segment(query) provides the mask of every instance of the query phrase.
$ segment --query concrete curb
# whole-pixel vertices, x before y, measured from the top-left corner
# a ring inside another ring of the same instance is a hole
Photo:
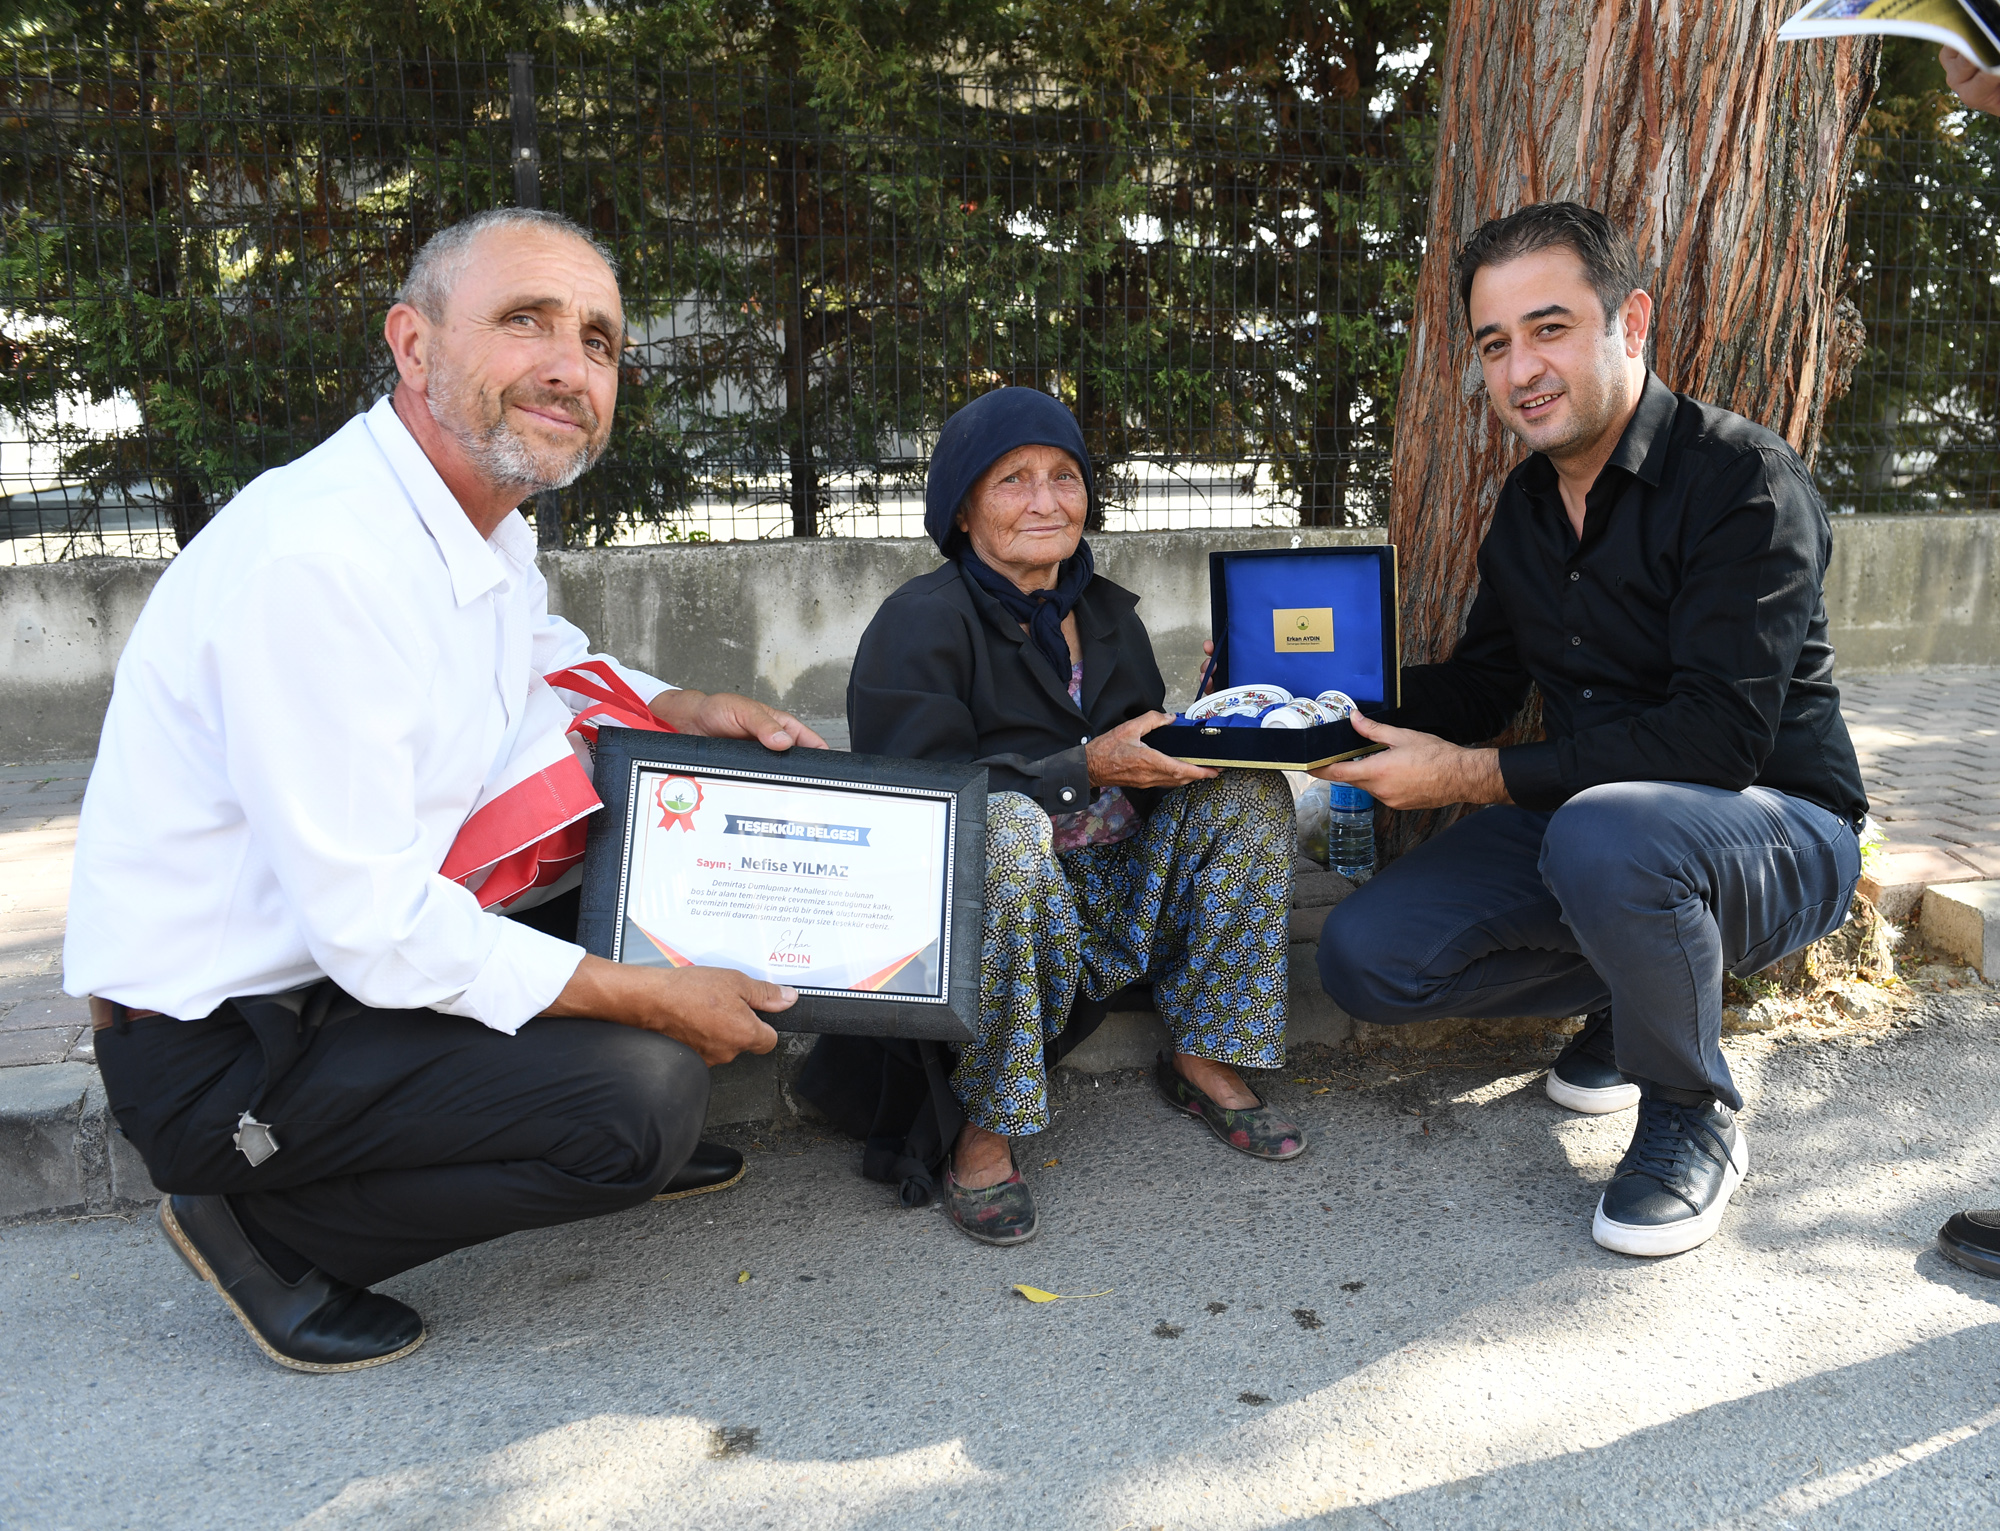
[[[136,1150],[116,1130],[96,1068],[87,1064],[69,1062],[0,1069],[0,1221],[11,1222],[26,1218],[107,1211],[119,1206],[157,1200],[158,1194]]]
[[[777,1049],[767,1056],[746,1056],[712,1071],[712,1090],[707,1122],[710,1127],[748,1125],[811,1113],[788,1090],[815,1039],[806,1035],[782,1034]],[[1092,1035],[1063,1060],[1060,1065],[1089,1075],[1149,1067],[1168,1042],[1168,1033],[1152,1008],[1114,1009]],[[1337,1045],[1357,1034],[1357,1025],[1322,992],[1317,981],[1316,943],[1294,943],[1289,954],[1291,981],[1287,1046],[1314,1044]]]
[[[157,1201],[160,1195],[134,1146],[116,1129],[96,1067],[88,1063],[65,1062],[0,1069],[0,1225],[127,1210]],[[1337,1046],[1355,1037],[1421,1050],[1504,1034],[1542,1037],[1553,1023],[1540,1017],[1508,1022],[1436,1022],[1398,1029],[1358,1025],[1335,1005],[1318,987],[1315,943],[1297,943],[1291,949],[1292,987],[1287,1046]],[[714,1071],[707,1128],[748,1127],[814,1114],[788,1088],[816,1039],[803,1034],[781,1034],[778,1048],[768,1056],[747,1056]],[[1091,1075],[1150,1068],[1169,1038],[1158,1014],[1150,1009],[1114,1010],[1091,1037],[1063,1060],[1062,1067]]]
[[[1974,967],[1988,984],[2000,981],[2000,880],[1983,880],[1930,887],[1922,894],[1921,927],[1925,939],[1933,946]]]
[[[153,1202],[160,1197],[138,1153],[116,1128],[97,1069],[86,1063],[64,1062],[0,1069],[0,1225],[34,1219],[105,1212]],[[779,1047],[767,1056],[747,1056],[714,1071],[707,1127],[753,1126],[804,1113],[788,1088],[814,1041],[811,1036],[781,1033]],[[1091,1038],[1064,1060],[1063,1066],[1091,1074],[1149,1067],[1168,1038],[1156,1012],[1145,1010],[1114,1011]],[[1288,1042],[1338,1044],[1354,1034],[1354,1025],[1317,987],[1314,944],[1292,946],[1292,1007]]]
[[[98,1070],[90,1063],[69,1061],[0,1068],[0,1224],[44,1218],[101,1213],[152,1203],[160,1196],[136,1150],[115,1127]],[[1302,865],[1294,883],[1288,1045],[1339,1045],[1363,1030],[1322,992],[1317,977],[1317,934],[1328,910],[1353,890],[1345,878]],[[782,1033],[779,1045],[769,1056],[747,1056],[714,1071],[707,1127],[750,1126],[808,1114],[788,1089],[815,1038]],[[1145,1008],[1114,1010],[1095,1034],[1064,1060],[1063,1066],[1089,1075],[1149,1067],[1168,1039],[1157,1013]],[[1457,1023],[1433,1023],[1423,1038],[1399,1038],[1427,1046],[1450,1040]]]

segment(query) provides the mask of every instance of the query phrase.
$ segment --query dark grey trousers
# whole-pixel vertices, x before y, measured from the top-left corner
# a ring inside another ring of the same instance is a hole
[[[1368,1023],[1395,1024],[1449,1017],[1568,1016],[1611,1006],[1618,1067],[1637,1080],[1676,1089],[1709,1091],[1734,1108],[1742,1103],[1719,1046],[1724,971],[1749,974],[1838,928],[1847,915],[1861,868],[1856,830],[1829,811],[1770,789],[1731,791],[1679,783],[1633,782],[1590,788],[1551,814],[1503,804],[1478,810],[1390,865],[1329,913],[1319,948],[1321,983],[1345,1011]]]

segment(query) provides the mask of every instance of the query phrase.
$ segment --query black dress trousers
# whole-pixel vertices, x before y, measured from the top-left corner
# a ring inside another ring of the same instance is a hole
[[[425,1010],[378,1010],[359,1005],[328,985],[302,999],[228,1001],[205,1019],[140,1018],[98,1032],[95,1049],[113,1113],[163,1192],[229,1195],[268,1231],[332,1276],[364,1287],[465,1246],[517,1231],[576,1221],[637,1205],[655,1195],[693,1151],[709,1099],[709,1071],[690,1047],[659,1034],[590,1019],[534,1019],[510,1037],[472,1020]],[[232,1141],[245,1110],[271,1127],[279,1151],[254,1167]]]

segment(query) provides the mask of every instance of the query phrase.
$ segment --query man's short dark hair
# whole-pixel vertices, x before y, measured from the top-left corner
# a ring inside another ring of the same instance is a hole
[[[1574,202],[1533,203],[1505,217],[1484,223],[1468,240],[1457,256],[1457,274],[1462,306],[1470,324],[1470,294],[1475,273],[1483,267],[1506,263],[1548,248],[1561,247],[1571,250],[1578,258],[1602,305],[1608,331],[1627,296],[1643,285],[1636,252],[1630,240],[1616,230],[1604,213]]]

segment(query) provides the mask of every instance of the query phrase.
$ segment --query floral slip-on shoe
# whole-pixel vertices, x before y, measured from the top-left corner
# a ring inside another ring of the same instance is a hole
[[[1038,1215],[1031,1190],[1017,1167],[1008,1179],[990,1187],[970,1188],[962,1186],[948,1168],[946,1206],[952,1221],[971,1238],[997,1247],[1021,1244],[1033,1238],[1038,1230]]]
[[[1204,1121],[1223,1142],[1247,1155],[1271,1161],[1288,1161],[1302,1154],[1307,1146],[1303,1130],[1266,1104],[1244,1109],[1230,1109],[1217,1105],[1179,1073],[1169,1056],[1160,1054],[1155,1071],[1155,1085],[1170,1105]]]

